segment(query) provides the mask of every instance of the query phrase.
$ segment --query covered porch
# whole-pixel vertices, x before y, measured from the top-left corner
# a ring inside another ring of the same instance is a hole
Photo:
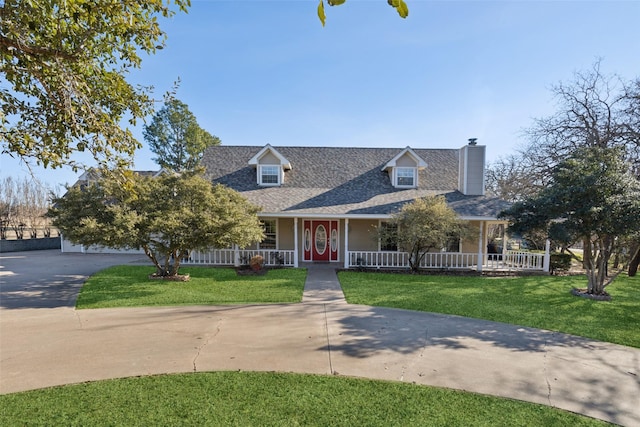
[[[191,251],[184,264],[197,265],[240,266],[256,255],[262,255],[266,266],[298,267],[302,262],[327,262],[342,268],[409,269],[409,253],[396,250],[385,250],[372,238],[371,229],[386,219],[367,217],[348,218],[327,217],[299,218],[278,217],[266,219],[271,222],[270,247],[237,248]],[[448,251],[428,252],[420,262],[420,269],[431,270],[464,270],[482,272],[494,271],[517,272],[549,272],[550,258],[550,249],[548,241],[544,253],[508,249],[505,223],[491,219],[474,219],[470,219],[478,229],[477,239],[459,244],[458,251]]]

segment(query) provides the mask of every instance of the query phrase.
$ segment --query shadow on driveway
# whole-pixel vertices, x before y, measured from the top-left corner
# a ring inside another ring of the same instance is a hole
[[[37,251],[6,253],[0,254],[0,308],[7,309],[74,307],[80,289],[89,276],[107,267],[131,263],[147,263],[145,255],[119,254],[96,254],[62,253],[58,250]]]

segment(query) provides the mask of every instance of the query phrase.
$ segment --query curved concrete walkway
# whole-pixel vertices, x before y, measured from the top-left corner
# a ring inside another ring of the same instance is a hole
[[[0,394],[70,383],[139,375],[217,370],[245,370],[297,372],[365,377],[448,387],[545,404],[628,426],[640,425],[640,350],[541,330],[459,317],[346,304],[332,266],[310,267],[302,304],[235,306],[206,306],[81,310],[73,310],[76,292],[87,275],[108,265],[137,261],[133,256],[64,254],[43,251],[0,255]]]

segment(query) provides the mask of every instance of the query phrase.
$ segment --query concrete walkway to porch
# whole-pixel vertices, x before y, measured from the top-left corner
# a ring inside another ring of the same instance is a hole
[[[346,304],[346,302],[343,291],[337,278],[336,269],[339,267],[335,264],[325,263],[304,263],[299,267],[307,269],[307,276],[302,301],[304,303],[325,303],[329,304],[342,303]]]

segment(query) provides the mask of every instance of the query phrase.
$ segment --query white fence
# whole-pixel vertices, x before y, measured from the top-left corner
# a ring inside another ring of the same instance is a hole
[[[239,266],[244,264],[248,264],[251,258],[257,255],[262,255],[265,265],[270,266],[285,266],[290,267],[294,266],[294,251],[290,250],[247,250],[225,249],[215,249],[217,250],[199,251],[191,251],[187,259],[183,260],[183,264],[194,265],[218,265]]]
[[[480,265],[483,270],[504,271],[544,271],[544,260],[545,254],[525,252],[518,252],[510,251],[505,254],[485,254]],[[348,251],[348,267],[385,268],[410,268],[409,259],[409,254],[405,252]],[[426,254],[420,263],[420,269],[437,269],[454,270],[458,269],[479,270],[478,253],[465,253],[435,252]]]

